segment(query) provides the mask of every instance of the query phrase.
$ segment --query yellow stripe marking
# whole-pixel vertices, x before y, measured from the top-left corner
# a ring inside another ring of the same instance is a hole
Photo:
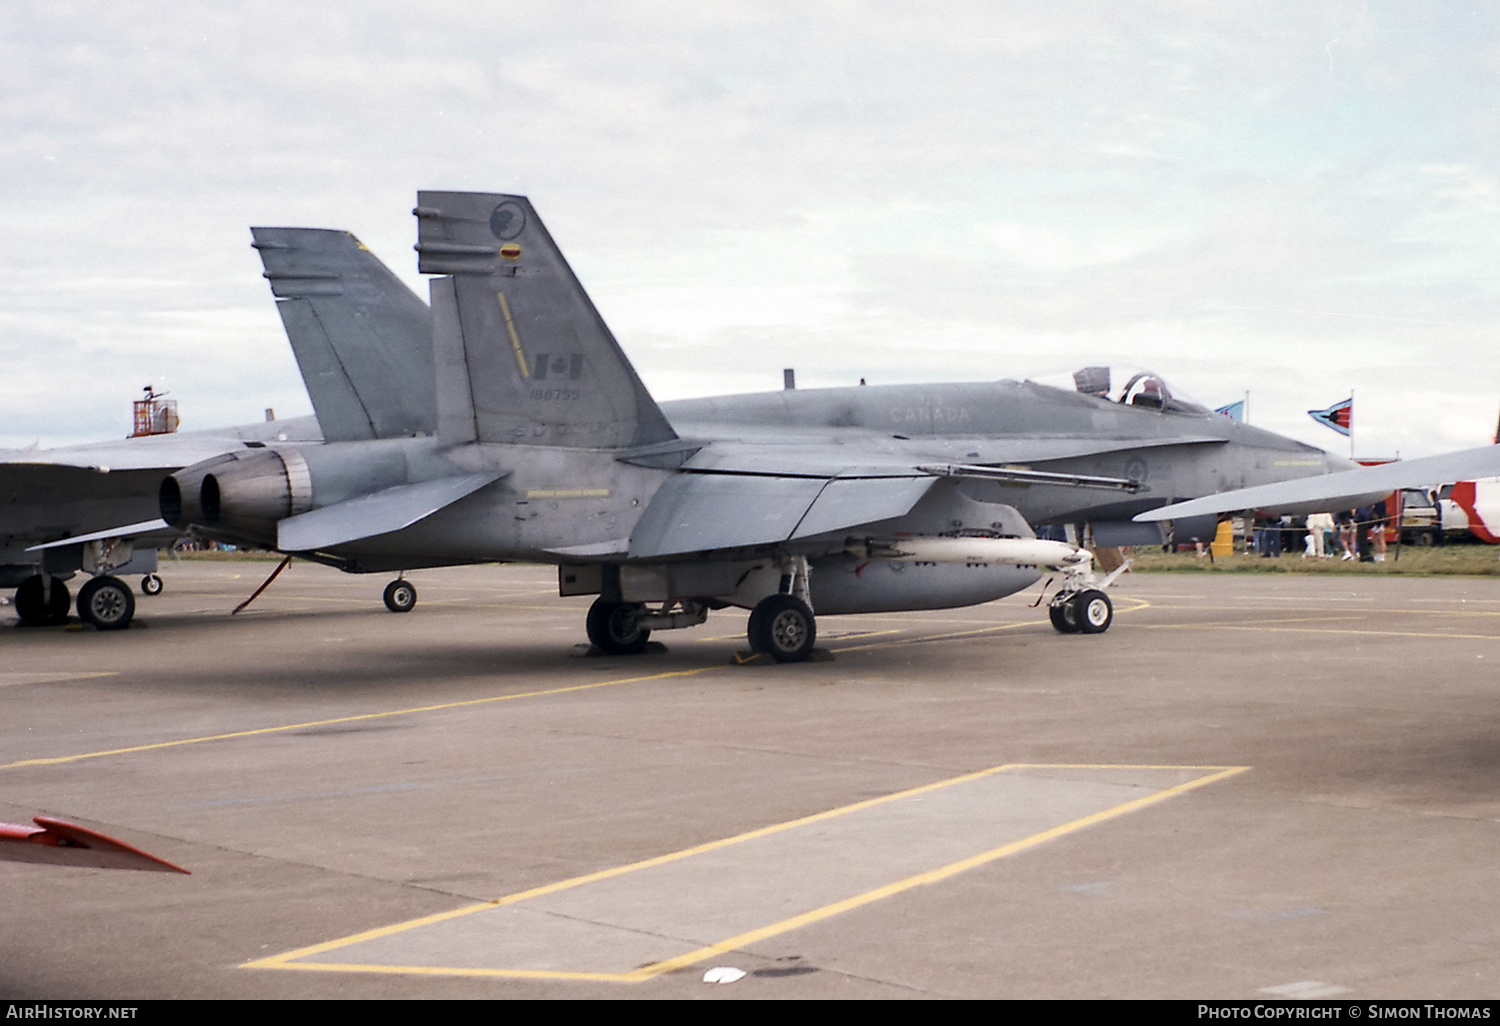
[[[30,684],[55,683],[111,676],[116,676],[119,671],[7,671],[0,673],[0,687]]]
[[[497,293],[497,297],[515,357],[523,379],[529,379],[531,375],[523,352],[508,303],[502,291]]]
[[[1430,632],[1366,630],[1347,628],[1314,628],[1262,627],[1239,625],[1217,625],[1216,629],[1224,630],[1327,634],[1343,636],[1404,637],[1448,639],[1500,640],[1500,635],[1480,635]],[[1198,624],[1158,624],[1144,626],[1153,629],[1200,629]]]
[[[55,757],[29,759],[0,764],[0,770],[35,766],[63,764],[85,760],[222,740],[241,738],[307,728],[476,706],[525,698],[548,696],[625,684],[696,675],[719,668],[712,666],[549,689],[374,713],[363,714],[154,743],[122,748]]]
[[[1095,764],[1018,764],[1002,765],[859,802],[621,866],[576,877],[452,910],[382,927],[241,964],[241,968],[254,968],[452,976],[582,980],[605,982],[639,982],[927,884],[936,883],[982,865],[1247,771],[1250,767]],[[647,869],[840,816],[1009,771],[1024,769],[1141,770],[1214,771],[1200,777],[1071,821],[990,850],[800,914],[625,973],[582,972],[295,961],[363,942],[388,937],[402,932]]]

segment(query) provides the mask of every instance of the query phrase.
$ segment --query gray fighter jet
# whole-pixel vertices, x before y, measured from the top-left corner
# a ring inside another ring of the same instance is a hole
[[[432,431],[432,371],[428,306],[412,293],[350,233],[337,231],[258,229],[253,233],[317,415],[219,430],[165,434],[67,448],[0,451],[0,587],[16,587],[14,607],[21,622],[31,625],[61,624],[68,618],[72,598],[65,582],[80,572],[90,575],[76,597],[78,616],[102,629],[120,629],[131,623],[136,600],[121,576],[140,572],[144,594],[160,592],[156,551],[183,535],[159,519],[159,492],[163,478],[176,470],[230,452],[316,445],[325,439],[340,442],[426,434]]]
[[[641,652],[651,631],[692,626],[728,605],[750,609],[750,647],[781,662],[807,659],[816,638],[815,610],[826,613],[945,608],[979,603],[1014,593],[1056,567],[1065,581],[1049,605],[1059,630],[1097,633],[1110,626],[1111,604],[1090,570],[1090,553],[1069,542],[1038,539],[1030,525],[1091,521],[1100,540],[1142,510],[1221,489],[1327,472],[1346,463],[1311,447],[1229,420],[1180,400],[1154,375],[1133,378],[1117,391],[1098,367],[1079,373],[1071,391],[1030,382],[796,391],[672,404],[670,416],[652,400],[525,197],[427,191],[418,195],[419,269],[431,275],[435,433],[230,453],[185,469],[163,482],[160,508],[166,522],[226,539],[268,546],[355,572],[384,572],[462,563],[521,560],[557,563],[563,595],[597,594],[587,619],[588,638],[609,653]],[[393,608],[409,608],[410,588],[386,599]]]

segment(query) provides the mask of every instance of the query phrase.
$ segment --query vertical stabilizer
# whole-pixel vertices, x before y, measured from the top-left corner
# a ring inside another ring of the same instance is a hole
[[[430,317],[427,305],[347,231],[303,228],[252,228],[252,234],[324,436],[328,442],[431,434],[436,429]]]
[[[432,282],[439,435],[447,442],[479,441],[589,448],[628,448],[671,441],[675,436],[525,196],[421,191],[418,201],[420,271],[449,276]]]

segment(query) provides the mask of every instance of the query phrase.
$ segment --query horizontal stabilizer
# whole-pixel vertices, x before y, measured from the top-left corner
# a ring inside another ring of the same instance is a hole
[[[303,552],[324,550],[354,541],[403,529],[503,477],[509,471],[487,471],[394,487],[288,518],[279,522],[277,548],[284,552]]]
[[[64,821],[39,815],[33,821],[36,826],[0,822],[0,859],[19,862],[54,864],[86,868],[122,869],[189,874],[189,871],[101,833]]]
[[[1163,507],[1135,516],[1136,521],[1158,521],[1200,515],[1255,510],[1277,513],[1330,512],[1350,509],[1372,502],[1393,491],[1404,488],[1415,488],[1500,475],[1500,446],[1490,445],[1446,454],[1339,472],[1332,474],[1230,491]]]
[[[119,538],[137,538],[158,533],[174,537],[181,534],[163,520],[156,519],[68,538],[28,547],[26,551],[36,551],[100,540]]]

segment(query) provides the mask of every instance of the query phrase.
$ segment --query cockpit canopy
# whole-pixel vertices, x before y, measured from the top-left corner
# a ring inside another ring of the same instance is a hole
[[[1138,367],[1094,365],[1079,369],[1070,375],[1047,375],[1034,379],[1041,383],[1071,390],[1123,405],[1174,412],[1206,414],[1208,409],[1169,386],[1159,374]]]

